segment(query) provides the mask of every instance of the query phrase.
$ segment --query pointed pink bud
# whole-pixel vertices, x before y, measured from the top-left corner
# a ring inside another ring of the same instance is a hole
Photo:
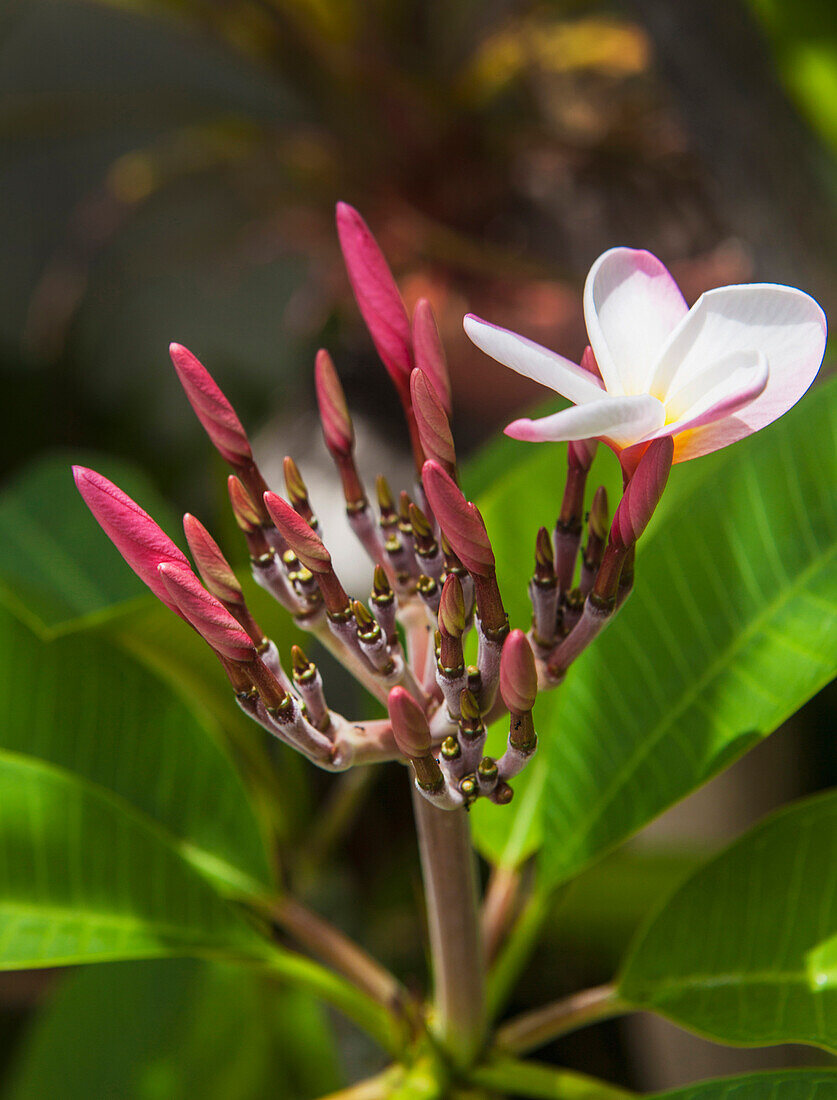
[[[269,490],[263,497],[269,514],[277,529],[301,562],[311,573],[331,573],[331,556],[320,539],[305,520],[282,498]]]
[[[504,703],[513,714],[525,714],[532,710],[537,696],[538,679],[534,656],[527,638],[521,630],[515,629],[508,636],[503,646],[500,667],[500,691]]]
[[[187,512],[183,518],[184,533],[199,573],[208,591],[219,600],[231,604],[243,604],[243,592],[240,584],[232,569],[217,544],[200,521]]]
[[[582,368],[601,380],[601,375],[595,355],[591,346],[585,347],[580,364]]]
[[[357,303],[379,355],[391,377],[401,391],[406,390],[413,365],[412,342],[408,316],[390,269],[370,230],[358,212],[348,204],[339,201],[336,211],[337,227],[341,248]]]
[[[235,475],[230,475],[227,482],[230,501],[234,516],[239,527],[246,534],[252,534],[260,528],[261,520],[259,512],[252,498],[243,484]]]
[[[422,480],[431,508],[452,548],[467,570],[473,574],[483,576],[493,575],[495,570],[495,559],[482,517],[475,505],[466,501],[461,491],[441,465],[429,459],[422,468]]]
[[[607,493],[604,486],[599,486],[595,492],[589,515],[589,528],[592,534],[602,541],[607,535],[608,503]]]
[[[161,601],[172,610],[177,610],[156,571],[161,562],[175,562],[188,567],[188,559],[149,515],[119,488],[97,472],[81,466],[73,466],[73,474],[77,487],[89,509],[130,567]]]
[[[466,624],[466,611],[463,591],[460,580],[456,575],[451,573],[446,578],[442,588],[438,612],[438,623],[440,631],[452,637],[459,638],[464,633]]]
[[[650,520],[666,485],[672,462],[674,447],[672,436],[666,436],[651,442],[638,464],[636,470],[627,486],[613,518],[610,537],[613,544],[619,546],[629,546],[637,541]]]
[[[417,368],[422,370],[432,384],[440,401],[448,416],[451,416],[452,406],[451,387],[445,354],[432,308],[428,299],[422,298],[415,303],[412,324],[412,335],[415,363]]]
[[[571,441],[568,445],[568,460],[569,464],[582,470],[586,473],[591,467],[597,450],[598,442],[594,439],[584,439],[586,440]]]
[[[218,654],[228,660],[243,662],[251,661],[257,655],[252,641],[222,604],[203,587],[187,565],[169,562],[158,565],[158,572],[171,600],[186,619]]]
[[[354,442],[354,432],[343,389],[330,355],[324,348],[317,353],[315,364],[315,379],[316,393],[325,442],[332,455],[346,456],[351,453]]]
[[[410,381],[411,398],[423,450],[428,459],[435,460],[453,476],[455,472],[456,458],[454,443],[447,415],[435,389],[421,370],[415,369],[412,373]]]
[[[172,343],[169,349],[171,358],[187,397],[197,416],[214,445],[224,459],[233,466],[239,466],[252,461],[252,452],[245,432],[234,410],[207,370],[191,352],[177,343]]]
[[[432,742],[428,721],[422,709],[403,687],[397,686],[390,691],[387,702],[394,737],[399,750],[406,756],[419,759],[429,753]]]

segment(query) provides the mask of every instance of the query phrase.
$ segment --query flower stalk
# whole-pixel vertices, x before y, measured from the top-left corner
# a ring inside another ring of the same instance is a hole
[[[470,1065],[482,1047],[486,1037],[485,978],[474,857],[467,814],[462,807],[449,813],[434,806],[413,787],[413,802],[423,877],[433,972],[433,1027],[451,1058],[459,1065]]]

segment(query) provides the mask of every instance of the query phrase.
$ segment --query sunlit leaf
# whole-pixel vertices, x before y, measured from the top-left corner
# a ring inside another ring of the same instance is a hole
[[[257,935],[156,826],[122,799],[60,768],[4,751],[0,760],[0,969],[14,969],[113,959],[192,954],[213,954],[261,957],[266,951]]]
[[[681,1025],[723,1042],[753,1046],[798,1041],[837,1051],[837,985],[832,980],[812,981],[810,955],[837,936],[837,792],[829,792],[784,808],[758,825],[687,880],[635,940],[619,982],[619,994],[632,1005],[659,1012]]]

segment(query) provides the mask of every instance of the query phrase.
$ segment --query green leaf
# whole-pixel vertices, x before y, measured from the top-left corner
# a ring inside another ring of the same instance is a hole
[[[177,529],[170,509],[147,480],[134,468],[100,455],[91,456],[74,452],[58,452],[46,456],[28,468],[0,494],[0,599],[45,640],[104,619],[114,607],[147,594],[147,588],[124,563],[85,506],[73,483],[71,464],[93,465],[139,501],[170,534]]]
[[[26,1038],[3,1100],[34,1100],[52,1095],[67,1100],[87,1100],[91,1097],[130,1097],[140,1100],[260,1100],[267,1095],[303,1100],[333,1091],[341,1084],[333,1040],[324,1013],[308,995],[271,982],[245,969],[186,959],[106,964],[85,968],[67,977]]]
[[[173,691],[94,630],[44,644],[10,614],[0,609],[0,697],[4,715],[0,746],[57,764],[120,796],[163,826],[205,872],[237,889],[268,878],[262,839],[241,781],[215,740],[220,736],[210,714],[192,711]],[[188,633],[172,618],[171,631]]]
[[[679,888],[638,937],[629,955],[619,983],[619,996],[635,1007],[657,1011],[685,1027],[723,1042],[745,1045],[763,1045],[788,1042],[806,1043],[837,1051],[837,985],[832,980],[818,981],[810,966],[810,955],[837,935],[837,792],[833,791],[789,806],[765,820],[701,869]]]
[[[5,970],[112,959],[214,953],[264,957],[267,948],[233,908],[221,899],[163,832],[123,800],[63,770],[13,753],[1,752],[0,767],[0,964]]]
[[[762,1072],[702,1082],[666,1092],[655,1094],[654,1100],[835,1100],[837,1096],[837,1070],[815,1068]]]
[[[837,499],[833,491],[837,476],[837,384],[823,386],[769,429],[719,453],[706,467],[711,477],[702,478],[698,460],[677,487],[678,468],[671,473],[675,488],[647,543],[639,543],[635,591],[615,622],[570,672],[564,689],[546,697],[537,717],[549,759],[545,799],[544,873],[554,881],[567,878],[707,780],[772,731],[832,678],[837,668]]]

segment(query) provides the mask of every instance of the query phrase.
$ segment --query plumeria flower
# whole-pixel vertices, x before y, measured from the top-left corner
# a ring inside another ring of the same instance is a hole
[[[518,419],[504,429],[513,438],[530,441],[570,441],[592,438],[602,439],[618,451],[668,435],[674,436],[674,462],[684,461],[728,445],[771,423],[795,404],[811,385],[823,358],[826,336],[826,317],[815,300],[798,289],[772,284],[734,285],[707,291],[690,310],[668,269],[649,252],[617,247],[602,254],[591,268],[584,288],[584,313],[592,353],[581,366],[517,334],[468,315],[463,323],[467,334],[479,348],[504,365],[548,387],[573,402],[574,407],[537,420]]]

